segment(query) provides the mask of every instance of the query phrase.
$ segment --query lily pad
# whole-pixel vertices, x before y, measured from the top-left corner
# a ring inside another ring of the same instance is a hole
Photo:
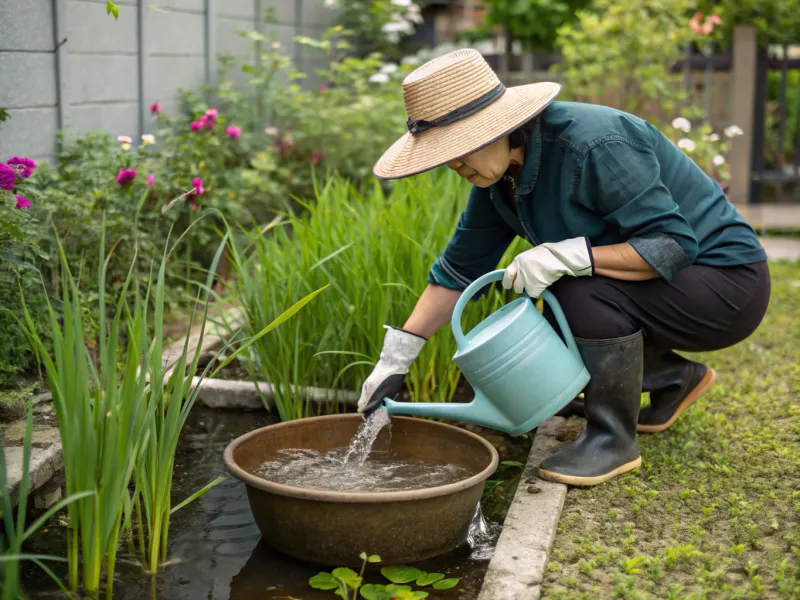
[[[360,588],[360,595],[365,600],[391,600],[391,594],[387,591],[385,585],[367,584]]]
[[[461,581],[457,578],[447,578],[449,579],[444,579],[437,582],[433,584],[433,588],[437,590],[445,590],[450,589],[454,587]]]
[[[340,580],[353,589],[357,588],[361,582],[361,577],[351,569],[347,568],[337,568],[332,571],[333,577]]]
[[[338,588],[339,584],[331,573],[321,572],[310,578],[309,581],[310,586],[315,589],[326,590],[330,590]]]
[[[421,576],[416,580],[416,584],[420,586],[427,586],[444,579],[445,575],[440,573],[429,573],[423,572]]]
[[[381,569],[381,574],[390,581],[395,584],[402,584],[411,582],[416,580],[423,574],[420,570],[413,567],[401,566],[389,566]]]

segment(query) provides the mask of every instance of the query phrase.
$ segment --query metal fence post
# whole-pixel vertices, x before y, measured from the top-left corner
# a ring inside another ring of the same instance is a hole
[[[206,82],[208,85],[215,86],[217,82],[216,55],[216,30],[215,26],[216,10],[216,0],[205,0],[205,46],[206,54],[205,59]]]
[[[138,76],[139,98],[139,135],[144,134],[147,130],[149,108],[147,103],[148,99],[147,78],[148,51],[147,40],[147,8],[144,0],[140,0],[137,7],[138,11]]]
[[[750,189],[752,178],[752,164],[755,121],[755,108],[757,57],[758,51],[756,29],[751,26],[736,26],[734,30],[732,55],[731,89],[737,91],[730,95],[730,112],[733,124],[738,125],[745,134],[731,140],[729,163],[731,174],[729,189],[729,200],[736,204],[747,204],[750,200]]]
[[[62,132],[70,126],[69,111],[68,80],[67,39],[67,0],[52,0],[54,45],[57,113],[57,129]]]

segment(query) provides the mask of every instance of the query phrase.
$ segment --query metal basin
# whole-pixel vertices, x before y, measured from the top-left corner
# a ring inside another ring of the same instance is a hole
[[[255,430],[234,440],[225,450],[224,461],[230,473],[245,483],[252,512],[265,541],[278,550],[299,559],[332,566],[358,566],[360,552],[380,554],[383,564],[409,563],[446,553],[464,542],[476,507],[481,497],[484,481],[495,472],[499,456],[491,444],[479,436],[456,427],[426,420],[393,416],[391,436],[384,428],[373,446],[373,451],[386,451],[407,458],[425,459],[462,466],[474,475],[456,483],[421,490],[365,493],[325,491],[288,486],[252,475],[264,461],[275,457],[280,450],[292,448],[311,449],[324,452],[348,446],[362,419],[360,415],[333,415],[286,422]]]

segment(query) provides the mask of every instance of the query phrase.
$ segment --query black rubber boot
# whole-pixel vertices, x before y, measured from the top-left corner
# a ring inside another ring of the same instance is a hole
[[[584,410],[587,421],[586,428],[579,438],[541,463],[538,472],[543,479],[578,486],[590,486],[599,484],[641,465],[641,457],[636,436],[636,427],[640,403],[643,357],[643,337],[641,331],[622,338],[599,340],[576,340],[585,364],[592,378],[584,391]]]
[[[640,411],[637,428],[638,432],[658,432],[666,429],[693,403],[707,391],[714,382],[716,375],[714,371],[702,364],[688,360],[670,350],[655,348],[646,348],[645,353],[642,392],[650,392],[650,405],[643,407]]]

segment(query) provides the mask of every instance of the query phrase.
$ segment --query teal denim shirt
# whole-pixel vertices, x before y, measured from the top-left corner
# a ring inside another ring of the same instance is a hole
[[[486,189],[473,187],[467,205],[448,244],[432,267],[427,281],[460,291],[481,275],[495,268],[515,236],[521,236],[534,245],[585,236],[594,247],[629,242],[648,264],[668,281],[689,265],[733,266],[763,261],[767,258],[754,232],[726,198],[719,185],[652,125],[634,116],[604,106],[555,101],[535,119],[516,188],[516,212],[504,201],[501,183]]]

